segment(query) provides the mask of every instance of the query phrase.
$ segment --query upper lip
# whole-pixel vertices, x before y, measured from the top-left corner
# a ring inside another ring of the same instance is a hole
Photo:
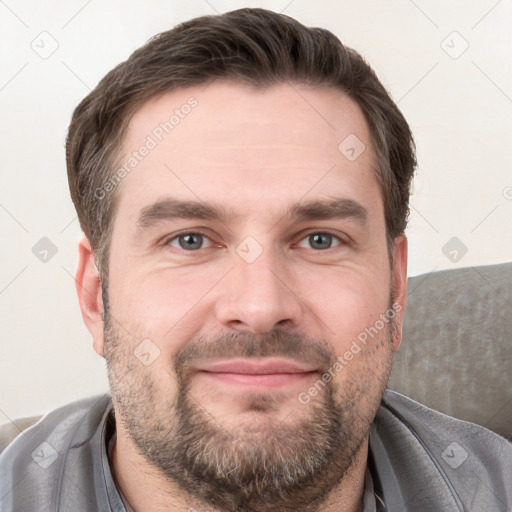
[[[316,368],[297,362],[284,359],[268,358],[259,360],[237,359],[223,360],[201,365],[198,370],[217,373],[228,373],[251,374],[257,375],[266,374],[301,373],[311,372],[316,370]]]

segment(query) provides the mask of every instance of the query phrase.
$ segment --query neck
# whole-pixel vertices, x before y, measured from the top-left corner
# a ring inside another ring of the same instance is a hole
[[[170,511],[221,512],[226,511],[214,509],[191,496],[161,474],[158,469],[150,465],[137,449],[116,419],[116,433],[113,443],[111,458],[111,465],[116,485],[134,512],[166,512]],[[365,473],[368,453],[368,438],[362,444],[355,456],[352,464],[343,478],[321,505],[313,509],[305,506],[303,510],[318,512],[362,512]]]

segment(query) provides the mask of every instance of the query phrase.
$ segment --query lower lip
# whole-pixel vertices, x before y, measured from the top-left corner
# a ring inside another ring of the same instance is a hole
[[[263,387],[278,387],[287,386],[303,382],[311,377],[315,372],[288,373],[272,374],[250,374],[215,372],[202,371],[201,373],[212,380],[226,384]]]

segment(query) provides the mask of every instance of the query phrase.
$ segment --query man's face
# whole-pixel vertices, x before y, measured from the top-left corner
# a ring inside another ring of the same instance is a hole
[[[364,445],[388,378],[394,342],[392,322],[378,322],[390,308],[392,281],[386,243],[383,198],[375,175],[376,161],[365,119],[356,104],[337,90],[284,84],[256,92],[228,82],[214,82],[207,87],[181,89],[144,103],[131,120],[119,161],[122,166],[137,150],[140,161],[118,186],[120,194],[111,243],[104,347],[119,429],[124,429],[147,460],[191,493],[217,505],[250,510],[257,502],[286,497],[296,500],[300,490],[315,499],[338,482]],[[178,109],[180,115],[169,134],[156,129]],[[405,274],[404,258],[397,258],[395,274]],[[150,147],[142,159],[139,148]],[[189,101],[193,108],[179,109]]]

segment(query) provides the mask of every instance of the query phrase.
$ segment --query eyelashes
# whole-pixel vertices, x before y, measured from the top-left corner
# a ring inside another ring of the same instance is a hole
[[[167,238],[162,245],[181,251],[191,253],[197,252],[204,249],[208,249],[216,246],[221,247],[223,246],[215,242],[210,236],[199,230],[193,230],[179,233]],[[340,235],[329,230],[317,230],[315,231],[310,231],[302,236],[295,245],[301,248],[310,249],[316,252],[326,251],[341,246],[348,245],[348,241]]]
[[[188,252],[195,252],[196,250],[205,248],[202,243],[204,240],[208,240],[211,244],[207,247],[210,247],[214,245],[208,236],[199,232],[186,232],[175,236],[169,239],[165,242],[165,245],[169,245],[174,247],[180,249],[180,248]],[[173,242],[177,242],[178,247],[175,245],[173,245]],[[198,239],[200,247],[197,247],[198,243]]]

